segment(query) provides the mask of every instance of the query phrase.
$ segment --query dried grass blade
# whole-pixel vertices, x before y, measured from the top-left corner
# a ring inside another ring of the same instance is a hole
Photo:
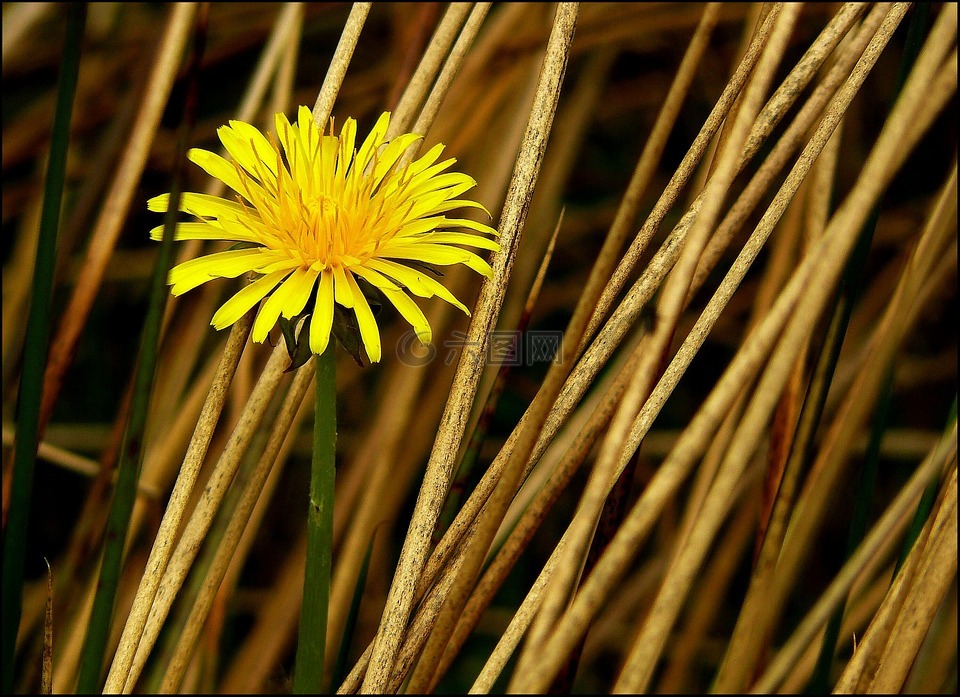
[[[896,538],[892,534],[898,522],[916,503],[924,488],[941,473],[946,463],[956,458],[956,420],[951,426],[951,434],[942,439],[916,471],[884,513],[857,551],[844,566],[817,603],[771,663],[761,678],[753,685],[751,692],[757,694],[768,694],[777,688],[784,675],[849,590],[861,569],[875,555],[892,550]],[[956,466],[951,473],[953,504],[952,512],[956,510]],[[954,513],[954,535],[956,517]]]
[[[315,121],[321,129],[325,129],[360,35],[371,6],[370,2],[354,2],[346,23],[315,103],[312,112]]]
[[[532,414],[520,436],[506,468],[477,523],[477,532],[465,546],[463,567],[459,573],[437,619],[409,685],[409,690],[415,692],[433,688],[440,677],[436,670],[457,620],[476,582],[484,559],[520,482],[530,454],[536,443],[539,430],[559,392],[572,363],[574,346],[579,343],[579,337],[571,337],[554,360],[531,408]],[[500,223],[501,240],[505,247],[510,234],[509,253],[511,266],[548,139],[565,73],[579,10],[579,3],[560,3],[557,8],[527,128]]]
[[[465,344],[474,348],[462,354],[431,455],[388,597],[362,689],[366,691],[382,691],[387,684],[408,622],[417,585],[425,563],[431,537],[449,487],[451,472],[482,370],[490,331],[495,326],[514,260],[516,248],[549,133],[572,30],[569,24],[570,5],[561,5],[566,25],[549,44],[548,52],[550,69],[545,68],[499,224],[501,251],[493,259],[493,280],[484,283],[469,328]]]
[[[127,677],[124,692],[132,691],[154,645],[175,597],[181,586],[229,486],[271,399],[277,391],[285,365],[289,362],[286,347],[281,343],[273,351],[207,484],[203,494],[174,549],[166,569],[160,581]]]
[[[209,565],[182,631],[176,632],[177,638],[176,650],[167,665],[160,689],[164,693],[178,691],[190,658],[196,646],[201,631],[213,606],[214,599],[219,589],[268,476],[276,462],[278,455],[304,399],[314,381],[314,369],[312,365],[302,367],[297,373],[270,433],[269,439],[245,485],[222,538],[218,542],[214,556]]]
[[[53,683],[53,598],[54,592],[52,572],[49,561],[45,560],[47,565],[47,595],[45,607],[42,656],[41,681],[40,694],[51,694]]]

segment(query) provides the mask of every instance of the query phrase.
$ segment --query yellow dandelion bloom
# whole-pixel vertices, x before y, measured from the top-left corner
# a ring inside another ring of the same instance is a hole
[[[360,278],[379,290],[412,326],[421,342],[430,343],[432,335],[427,318],[409,295],[441,298],[469,314],[467,308],[443,285],[420,268],[420,264],[441,265],[463,264],[488,278],[492,272],[487,262],[468,248],[498,250],[493,227],[466,219],[445,217],[448,211],[468,207],[484,209],[479,203],[459,197],[477,184],[466,174],[447,171],[456,159],[438,161],[444,146],[439,144],[417,159],[405,165],[402,156],[421,136],[407,133],[386,141],[390,114],[385,112],[357,150],[355,119],[346,119],[339,136],[323,134],[306,106],[299,107],[297,123],[292,125],[283,114],[276,114],[276,131],[280,146],[247,123],[232,121],[217,132],[232,162],[203,149],[191,149],[188,158],[237,193],[234,201],[198,193],[183,193],[179,208],[199,220],[177,224],[175,239],[227,240],[245,244],[240,248],[205,255],[173,267],[168,278],[175,296],[216,278],[235,278],[251,271],[257,278],[230,298],[214,315],[211,324],[219,330],[232,324],[262,300],[252,331],[254,341],[262,342],[281,316],[288,319],[312,311],[308,342],[312,353],[321,354],[329,344],[335,303],[353,311],[368,358],[377,363],[381,356],[380,334],[371,307],[357,282]],[[166,193],[147,202],[151,211],[166,212],[170,200]],[[162,225],[150,231],[153,239],[162,239]]]

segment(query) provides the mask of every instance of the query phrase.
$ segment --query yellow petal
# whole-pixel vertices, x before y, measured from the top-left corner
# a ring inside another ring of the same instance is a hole
[[[409,236],[416,235],[431,231],[442,225],[446,225],[446,219],[442,216],[434,216],[432,217],[416,219],[406,224],[397,232],[397,236]]]
[[[468,315],[470,314],[468,308],[464,305],[442,284],[428,274],[392,261],[384,259],[372,259],[367,262],[367,267],[374,268],[391,277],[408,288],[413,293],[421,297],[430,297],[437,296],[458,308]]]
[[[479,222],[467,219],[446,219],[443,228],[458,227],[471,229],[481,233],[490,234],[494,236],[499,236],[499,232],[494,228]]]
[[[296,270],[291,278],[287,283],[292,286],[284,308],[281,315],[289,320],[301,312],[310,298],[316,281],[320,273],[317,269],[309,268],[305,269],[301,267]]]
[[[431,243],[450,244],[458,244],[472,246],[478,248],[495,251],[499,251],[500,245],[494,241],[487,238],[472,234],[451,232],[435,232],[425,234],[421,239]]]
[[[420,193],[414,200],[414,204],[408,214],[408,219],[436,213],[438,209],[442,207],[445,202],[450,199],[458,196],[474,186],[472,182],[463,182],[463,183],[436,191]]]
[[[425,170],[433,164],[437,160],[444,150],[445,146],[438,143],[422,156],[410,164],[405,171],[405,178],[411,179]]]
[[[374,186],[379,185],[383,179],[391,170],[406,150],[415,142],[423,137],[416,134],[404,134],[395,138],[386,146],[377,159],[373,174]]]
[[[311,109],[305,106],[301,105],[298,110],[298,126],[300,134],[300,139],[308,153],[312,153],[314,149],[319,143],[320,132],[318,127],[313,118]]]
[[[421,344],[429,344],[432,340],[432,330],[426,317],[418,305],[401,290],[392,290],[384,288],[383,292],[385,296],[397,309],[400,313],[414,329]]]
[[[492,269],[486,262],[474,253],[459,248],[421,243],[405,246],[384,248],[383,256],[398,259],[408,259],[417,260],[427,263],[446,265],[461,263],[489,278],[492,277]]]
[[[379,146],[382,144],[389,125],[390,116],[390,112],[384,112],[378,119],[376,123],[362,144],[358,151],[355,166],[362,171],[367,165]]]
[[[179,295],[212,279],[225,277],[232,278],[261,267],[265,261],[270,261],[275,254],[258,249],[232,250],[215,253],[187,261],[171,269],[167,282],[173,286],[172,291],[174,295]]]
[[[381,356],[381,344],[379,332],[374,316],[366,300],[352,275],[347,275],[355,301],[354,307],[362,340],[368,356],[372,363],[379,363]]]
[[[221,181],[239,194],[246,197],[247,193],[236,168],[225,159],[218,154],[197,148],[192,148],[187,152],[188,159],[198,165],[211,176]],[[255,183],[250,182],[250,186],[259,188]]]
[[[337,265],[332,268],[334,281],[335,298],[337,303],[347,308],[353,308],[356,300],[352,291],[352,287],[350,284],[342,266]]]
[[[451,173],[439,174],[416,184],[405,194],[411,198],[417,199],[428,193],[436,192],[442,190],[458,187],[457,195],[475,186],[475,180],[460,173],[456,172],[449,172]],[[450,197],[448,194],[446,198]]]
[[[467,199],[455,199],[451,200],[448,200],[436,207],[432,212],[435,214],[439,214],[459,208],[473,208],[482,210],[488,217],[492,217],[487,209],[481,203]]]
[[[262,306],[254,323],[252,335],[255,342],[261,343],[276,324],[281,313],[286,317],[293,317],[301,310],[308,297],[303,296],[301,302],[302,288],[302,283],[308,272],[302,268],[297,268],[289,276],[273,293]],[[307,287],[308,292],[313,285]]]
[[[362,278],[381,290],[399,290],[399,286],[383,275],[369,267],[362,265],[351,267],[350,271],[356,275]]]
[[[287,271],[280,271],[262,277],[252,283],[247,285],[222,305],[213,316],[211,323],[216,329],[220,330],[234,323],[259,302],[287,275]]]
[[[336,178],[341,180],[345,179],[348,170],[353,159],[356,133],[356,122],[353,118],[348,118],[343,127],[339,139],[339,148],[337,153]]]
[[[237,241],[260,242],[259,238],[248,230],[241,232],[233,225],[229,230],[208,222],[183,222],[177,224],[175,228],[174,240],[178,241],[185,240],[216,240]],[[160,225],[150,230],[150,237],[154,240],[162,240],[164,226]]]
[[[309,190],[312,172],[311,159],[301,139],[299,126],[293,127],[282,113],[277,113],[275,119],[278,138],[282,145],[288,162],[291,179],[296,182],[296,187],[290,191],[300,190],[299,191]]]
[[[323,353],[329,342],[333,318],[334,295],[333,290],[333,274],[329,271],[324,271],[320,276],[320,281],[311,322],[309,339],[311,351],[318,355]]]
[[[239,218],[248,218],[258,215],[254,211],[234,202],[210,195],[190,192],[186,192],[181,195],[179,210],[200,217],[226,218],[235,220]],[[148,209],[155,212],[166,212],[169,205],[169,194],[162,194],[148,200]]]
[[[257,128],[244,122],[231,120],[228,126],[224,126],[218,129],[218,135],[226,150],[237,163],[255,177],[260,178],[261,174],[261,168],[266,167],[272,174],[277,175],[277,151]]]

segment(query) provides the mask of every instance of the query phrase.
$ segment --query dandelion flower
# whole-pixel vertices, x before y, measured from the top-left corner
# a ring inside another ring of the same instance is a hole
[[[489,264],[471,249],[498,250],[493,227],[467,219],[445,217],[445,213],[460,208],[484,208],[479,203],[459,197],[477,184],[466,174],[447,171],[456,159],[438,161],[444,145],[435,146],[420,158],[407,163],[402,156],[421,136],[407,133],[386,141],[390,114],[385,112],[357,150],[355,119],[347,119],[338,137],[321,131],[307,106],[300,106],[296,125],[276,114],[277,143],[246,122],[232,121],[217,132],[232,162],[203,149],[191,149],[188,158],[235,191],[234,201],[198,193],[183,193],[179,208],[199,220],[177,223],[175,239],[225,240],[240,243],[233,248],[190,260],[172,268],[168,279],[176,296],[215,278],[235,278],[251,271],[255,280],[235,294],[215,312],[211,324],[219,330],[232,324],[262,300],[252,331],[254,341],[262,342],[281,316],[287,320],[310,312],[309,349],[319,355],[329,346],[335,303],[353,312],[369,360],[377,363],[381,356],[380,335],[373,311],[357,280],[365,281],[382,293],[412,326],[421,342],[430,343],[432,335],[428,320],[409,294],[426,298],[436,296],[470,314],[466,307],[443,285],[423,270],[423,265],[464,265],[489,278],[492,273]],[[149,200],[149,210],[163,213],[169,207],[168,193]],[[150,232],[153,239],[162,239],[161,225]]]

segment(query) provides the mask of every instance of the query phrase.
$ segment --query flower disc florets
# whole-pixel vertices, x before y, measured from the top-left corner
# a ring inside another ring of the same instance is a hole
[[[197,193],[183,193],[179,209],[197,217],[199,221],[178,223],[174,239],[234,240],[244,247],[202,256],[173,267],[168,280],[177,296],[210,280],[253,272],[257,277],[218,309],[211,322],[218,330],[231,325],[262,300],[252,331],[254,340],[262,342],[281,316],[288,319],[310,312],[309,345],[312,352],[320,355],[329,345],[335,303],[354,312],[361,339],[371,361],[379,362],[381,351],[379,331],[371,308],[357,280],[362,279],[380,291],[412,326],[421,342],[429,343],[433,334],[425,316],[410,296],[439,297],[468,313],[467,308],[419,265],[463,264],[489,278],[492,269],[479,255],[461,246],[498,251],[494,228],[468,219],[448,218],[443,214],[461,207],[483,208],[480,203],[458,197],[476,185],[466,174],[445,171],[456,161],[451,158],[438,163],[444,145],[435,146],[421,157],[407,164],[403,155],[421,136],[407,133],[386,141],[390,114],[385,112],[357,150],[355,119],[347,119],[339,136],[323,134],[306,106],[300,107],[296,124],[291,124],[283,114],[276,114],[277,145],[248,123],[232,121],[217,132],[233,163],[207,150],[192,149],[187,157],[236,192],[235,201]],[[150,211],[167,211],[169,194],[148,201]],[[162,226],[151,231],[152,239],[162,238]]]

